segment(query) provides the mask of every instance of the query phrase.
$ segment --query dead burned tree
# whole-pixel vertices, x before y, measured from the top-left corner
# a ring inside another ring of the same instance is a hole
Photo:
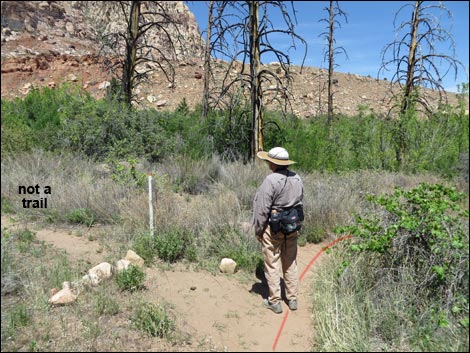
[[[284,34],[290,36],[292,41],[291,48],[295,48],[295,40],[299,40],[305,47],[304,60],[306,55],[306,42],[294,32],[295,10],[291,1],[292,10],[290,12],[283,1],[219,1],[215,3],[217,14],[214,18],[212,31],[211,50],[214,57],[220,55],[222,59],[229,60],[228,68],[219,86],[218,94],[212,99],[217,105],[226,99],[231,93],[249,90],[251,117],[250,159],[254,160],[256,153],[264,148],[263,130],[264,126],[263,115],[263,94],[268,85],[277,87],[270,91],[274,93],[273,100],[281,103],[281,109],[285,112],[290,103],[290,96],[289,85],[291,80],[290,71],[291,62],[288,54],[276,48],[270,43],[270,39],[273,35]],[[262,65],[261,57],[269,53],[277,58],[280,68],[276,73]],[[283,29],[276,28],[269,18],[274,10],[279,10],[287,28]],[[249,63],[249,72],[246,71],[246,63]],[[237,74],[233,75],[233,70],[237,70]],[[242,61],[239,65],[236,60]]]
[[[175,85],[175,72],[172,64],[177,58],[176,45],[175,40],[182,48],[178,27],[179,23],[169,14],[164,3],[160,1],[110,1],[108,2],[99,2],[99,6],[93,5],[94,2],[89,2],[88,8],[101,12],[100,16],[93,16],[98,19],[95,27],[97,31],[97,38],[101,45],[102,54],[107,58],[106,63],[113,76],[119,80],[120,87],[116,89],[117,98],[123,101],[130,106],[135,97],[134,91],[139,84],[146,81],[151,73],[157,70],[162,71],[171,85]]]
[[[203,118],[207,117],[208,112],[209,108],[209,91],[211,68],[211,38],[213,19],[214,3],[215,2],[211,0],[209,3],[208,16],[208,26],[207,30],[205,47],[204,58],[204,83],[202,105],[202,110],[201,115]]]
[[[325,58],[328,63],[328,83],[327,87],[328,93],[327,115],[328,137],[331,138],[334,118],[334,101],[333,82],[333,76],[335,65],[334,61],[335,55],[342,51],[348,58],[346,51],[343,47],[335,47],[336,40],[334,36],[335,30],[337,27],[341,28],[340,22],[335,18],[342,15],[347,23],[347,15],[340,9],[338,1],[329,0],[329,7],[324,9],[329,12],[329,20],[324,19],[320,20],[328,23],[328,31],[321,34],[327,41],[328,47],[325,53]]]
[[[382,52],[382,64],[379,73],[387,70],[391,66],[394,73],[390,84],[398,84],[401,89],[399,95],[393,96],[396,102],[393,108],[398,108],[398,113],[396,159],[399,167],[403,166],[407,148],[407,143],[405,127],[407,119],[411,118],[415,110],[421,110],[426,114],[432,113],[432,108],[429,103],[429,98],[423,88],[428,88],[438,92],[440,104],[448,100],[441,80],[452,70],[456,79],[459,66],[465,69],[464,65],[455,58],[455,44],[451,33],[442,27],[438,16],[433,15],[433,11],[439,15],[444,14],[451,18],[453,14],[441,4],[425,6],[423,1],[415,1],[414,4],[408,4],[401,7],[395,15],[395,22],[399,13],[405,9],[412,7],[411,19],[400,24],[397,29],[395,41],[387,45]],[[449,45],[451,54],[438,53],[436,43],[443,42]],[[391,51],[391,59],[385,59]]]

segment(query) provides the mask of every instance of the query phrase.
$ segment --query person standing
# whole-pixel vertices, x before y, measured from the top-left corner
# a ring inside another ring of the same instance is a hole
[[[300,227],[300,223],[303,219],[303,184],[299,175],[287,168],[296,162],[289,159],[289,153],[282,147],[273,147],[269,152],[261,151],[257,153],[257,157],[268,162],[271,173],[267,175],[256,193],[253,203],[253,224],[256,237],[261,244],[264,260],[264,271],[269,289],[269,296],[264,301],[265,306],[277,314],[282,313],[280,278],[280,270],[282,270],[288,307],[292,310],[297,310],[298,290],[297,245],[298,231]]]

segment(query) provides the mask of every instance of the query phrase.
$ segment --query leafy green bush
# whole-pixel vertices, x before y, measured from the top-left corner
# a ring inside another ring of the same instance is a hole
[[[139,267],[131,264],[128,268],[117,273],[116,278],[116,282],[118,286],[121,290],[125,290],[133,292],[142,288],[145,280],[146,276],[145,272]]]
[[[109,158],[116,160],[142,158],[154,162],[180,155],[189,160],[204,160],[216,153],[223,160],[240,160],[247,161],[251,147],[251,118],[245,102],[235,95],[233,99],[240,101],[230,109],[210,111],[206,119],[201,119],[199,110],[190,110],[184,99],[174,112],[160,112],[153,109],[134,110],[112,98],[97,100],[78,87],[64,84],[53,90],[46,88],[33,90],[23,99],[2,102],[2,152],[9,153],[36,148],[60,151],[66,149],[102,160]],[[305,171],[319,170],[340,171],[363,169],[416,172],[430,171],[452,176],[458,173],[458,157],[469,150],[469,121],[461,101],[458,107],[442,106],[426,119],[419,119],[412,112],[401,119],[382,119],[364,107],[354,116],[336,116],[333,127],[333,135],[329,136],[326,116],[302,121],[294,116],[282,116],[279,112],[265,111],[263,131],[265,150],[281,145],[287,148],[292,158],[298,162],[298,168]],[[184,179],[192,189],[199,179]]]
[[[336,232],[353,235],[354,241],[351,247],[350,259],[344,263],[349,263],[357,256],[353,253],[376,253],[382,265],[381,277],[388,270],[391,278],[398,280],[398,274],[402,269],[413,276],[410,280],[415,286],[414,290],[424,300],[438,306],[435,319],[439,325],[447,325],[452,319],[468,329],[469,302],[468,304],[469,262],[468,209],[462,209],[461,201],[466,198],[464,194],[458,192],[453,188],[437,184],[431,185],[423,183],[408,192],[397,187],[393,195],[369,196],[369,200],[385,209],[385,211],[375,216],[365,217],[357,216],[355,225],[336,228]],[[416,303],[417,310],[423,306]]]
[[[159,234],[155,238],[155,246],[158,256],[163,260],[169,262],[174,262],[181,258],[185,257],[185,251],[188,245],[192,244],[192,234],[188,231],[184,229],[176,227],[170,227],[164,230]]]
[[[7,102],[2,100],[2,151],[17,151],[28,150],[34,147],[41,147],[47,150],[53,150],[60,147],[59,135],[61,134],[62,124],[65,118],[79,109],[83,103],[92,100],[88,93],[77,86],[67,84],[63,84],[54,89],[46,87],[40,88],[33,88],[24,99],[18,98],[12,101]]]
[[[175,329],[175,325],[172,319],[168,315],[165,308],[156,305],[152,303],[142,303],[138,308],[136,312],[132,321],[134,326],[152,336],[157,337],[165,338]]]
[[[96,219],[96,215],[95,215],[94,211],[88,208],[79,208],[73,210],[68,213],[66,217],[68,221],[72,223],[83,224],[89,227],[93,225]]]
[[[155,257],[157,253],[155,241],[155,237],[150,234],[151,233],[146,232],[138,235],[134,240],[133,249],[144,261],[147,266],[153,263]]]

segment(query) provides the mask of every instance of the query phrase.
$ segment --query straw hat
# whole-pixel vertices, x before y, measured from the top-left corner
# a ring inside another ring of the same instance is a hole
[[[281,147],[275,147],[268,151],[270,152],[260,151],[257,153],[257,157],[263,160],[267,160],[277,165],[286,166],[286,165],[290,165],[295,163],[297,163],[289,159],[289,155],[286,149],[285,149]]]

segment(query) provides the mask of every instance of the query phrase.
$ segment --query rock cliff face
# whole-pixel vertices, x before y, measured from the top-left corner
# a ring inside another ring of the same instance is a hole
[[[74,54],[85,54],[94,53],[99,47],[97,37],[104,33],[122,31],[126,25],[119,2],[115,1],[1,1],[2,19],[2,58],[3,56],[3,43],[7,41],[13,41],[22,35],[30,35],[32,39],[56,45],[61,54],[72,55],[71,49],[78,50],[75,46],[67,48],[60,47],[60,43],[79,42],[84,45],[88,46],[88,52],[79,52]],[[194,16],[182,1],[164,1],[158,2],[158,6],[151,4],[154,2],[142,1],[142,11],[153,11],[149,19],[159,22],[163,22],[163,17],[157,14],[163,14],[167,15],[178,24],[176,28],[169,25],[166,29],[177,47],[178,59],[184,59],[201,56],[204,43]],[[149,30],[149,41],[159,49],[164,49],[167,44],[161,31],[155,30]],[[180,39],[185,45],[184,51],[179,43]],[[23,54],[20,47],[16,53]]]
[[[53,87],[65,81],[78,83],[97,98],[103,97],[112,75],[103,64],[103,56],[98,55],[100,46],[96,40],[97,35],[124,27],[125,23],[118,15],[120,10],[116,8],[117,2],[79,1],[1,1],[2,16],[1,59],[1,97],[9,99],[27,94],[32,87],[48,86]],[[136,92],[139,106],[161,109],[174,109],[184,98],[191,108],[201,102],[203,83],[203,53],[204,43],[194,16],[182,1],[160,1],[161,8],[179,23],[177,30],[169,30],[176,46],[177,60],[173,65],[176,71],[176,85],[169,85],[164,73],[158,70],[153,73],[148,83],[139,87]],[[348,115],[356,114],[360,105],[381,114],[386,114],[390,106],[390,82],[348,73],[338,73],[334,77],[335,111]],[[326,89],[327,71],[311,67],[292,67],[292,108],[294,112],[303,119],[326,113],[327,94]],[[168,50],[166,36],[154,30],[150,35],[150,42],[164,52]],[[216,80],[220,79],[227,69],[227,64],[219,60],[213,64]],[[269,93],[265,95],[265,105],[272,110],[278,108]],[[449,104],[457,103],[456,94],[448,94]],[[276,71],[276,63],[268,64],[271,70]],[[237,76],[237,70],[229,73]],[[437,92],[430,93],[437,98]],[[148,2],[143,2],[144,9]]]

